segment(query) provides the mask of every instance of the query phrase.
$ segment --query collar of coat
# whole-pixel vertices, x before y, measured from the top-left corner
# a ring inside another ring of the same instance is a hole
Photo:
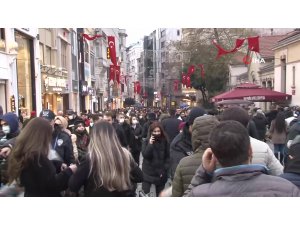
[[[266,166],[258,164],[250,164],[246,165],[241,165],[230,167],[220,168],[214,171],[214,177],[219,178],[217,177],[226,176],[230,176],[239,174],[243,174],[260,173],[269,174]]]

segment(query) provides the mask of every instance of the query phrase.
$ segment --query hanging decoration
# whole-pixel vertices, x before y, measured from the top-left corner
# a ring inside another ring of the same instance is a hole
[[[87,34],[82,34],[83,38],[84,38],[90,41],[94,40],[98,38],[102,37],[102,35],[96,34],[98,35],[90,36]]]

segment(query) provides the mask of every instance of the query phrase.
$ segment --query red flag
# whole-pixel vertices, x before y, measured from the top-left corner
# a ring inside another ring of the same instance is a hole
[[[186,87],[189,88],[191,87],[191,80],[190,76],[187,76],[186,81]]]
[[[187,75],[183,73],[182,74],[182,84],[185,85],[186,85],[186,81]]]
[[[114,82],[115,78],[115,66],[114,65],[110,65],[110,66],[109,81],[113,80]]]
[[[236,52],[238,49],[239,48],[241,47],[245,40],[246,39],[238,39],[237,38],[235,47],[231,50],[227,50],[223,49],[220,45],[217,44],[216,40],[213,40],[213,44],[218,48],[218,53],[217,58],[221,57],[223,55],[230,53]]]
[[[204,65],[202,64],[197,65],[201,68],[201,77],[204,79],[205,76]]]
[[[194,73],[195,69],[195,67],[196,66],[192,65],[190,67],[189,65],[188,71],[187,75],[188,73],[188,77],[189,76]]]
[[[110,51],[110,55],[111,61],[114,65],[117,65],[116,53],[115,42],[115,37],[113,36],[108,36],[108,43]]]
[[[136,82],[132,82],[134,83],[134,93],[137,93],[137,87]]]
[[[115,72],[116,77],[116,81],[117,81],[119,85],[120,83],[120,66],[115,66],[115,70],[116,74]]]
[[[141,93],[141,86],[139,81],[137,81],[136,93],[139,94]]]
[[[88,40],[96,40],[94,39],[102,37],[102,35],[96,34],[98,35],[90,36],[87,34],[81,34],[84,36],[82,37]]]
[[[248,48],[250,51],[259,52],[259,38],[258,36],[256,37],[249,37],[248,40]]]

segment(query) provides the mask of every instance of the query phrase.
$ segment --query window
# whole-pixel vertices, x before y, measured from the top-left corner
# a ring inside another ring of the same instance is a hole
[[[84,44],[84,53],[85,51],[84,58],[85,62],[89,63],[89,47],[87,41],[85,41]]]
[[[293,66],[293,85],[291,86],[295,87],[295,66]]]
[[[95,56],[91,54],[91,60],[90,64],[91,68],[91,75],[94,76],[95,76]]]
[[[164,48],[165,46],[165,42],[163,42],[165,41],[161,42],[161,48]]]
[[[0,51],[5,51],[5,29],[4,28],[0,28]]]
[[[177,36],[180,36],[180,30],[177,30]]]
[[[51,48],[47,46],[46,47],[46,53],[44,59],[44,63],[47,65],[51,65]]]
[[[161,31],[161,37],[167,36],[166,35],[166,30],[162,30],[164,31]]]
[[[67,67],[67,43],[62,40],[61,41],[61,67],[66,69]]]
[[[40,61],[41,65],[44,65],[44,49],[42,44],[39,45],[40,49]]]

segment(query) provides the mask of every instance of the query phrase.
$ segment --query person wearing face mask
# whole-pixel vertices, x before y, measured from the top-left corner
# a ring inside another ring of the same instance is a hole
[[[169,144],[167,137],[165,134],[161,124],[158,122],[154,122],[150,125],[147,139],[148,141],[147,146],[142,151],[143,159],[142,168],[144,180],[142,184],[142,189],[147,195],[150,191],[151,185],[154,184],[156,191],[156,196],[159,196],[159,194],[164,188],[168,178],[168,171],[170,163],[170,159]]]
[[[73,110],[67,110],[66,113],[68,120],[68,125],[67,129],[68,129],[72,132],[70,133],[74,133],[74,126],[75,126],[74,124],[75,122],[78,118],[76,114]]]
[[[129,124],[125,121],[125,115],[123,113],[119,113],[117,117],[118,119],[119,124],[123,130],[124,132],[127,143],[128,143],[127,148],[127,149],[131,150],[130,149],[134,148],[133,144],[134,136],[131,129]]]
[[[142,141],[142,128],[138,121],[137,116],[136,117],[135,115],[130,118],[131,130],[134,136],[133,142],[133,146],[131,150],[131,153],[136,163],[139,165],[140,151],[141,153],[142,144],[141,139]]]
[[[81,162],[83,161],[87,151],[90,138],[88,133],[86,129],[85,128],[85,124],[83,120],[79,119],[80,120],[76,120],[74,124],[75,125],[75,129],[74,133],[77,137],[76,143],[78,152],[78,158],[79,162]]]
[[[15,143],[16,137],[20,134],[18,118],[16,114],[10,112],[0,116],[2,131],[4,135],[0,140],[0,157],[2,158],[1,162],[0,173],[0,184],[6,184],[8,180],[7,173],[7,161],[5,160],[10,153]]]

